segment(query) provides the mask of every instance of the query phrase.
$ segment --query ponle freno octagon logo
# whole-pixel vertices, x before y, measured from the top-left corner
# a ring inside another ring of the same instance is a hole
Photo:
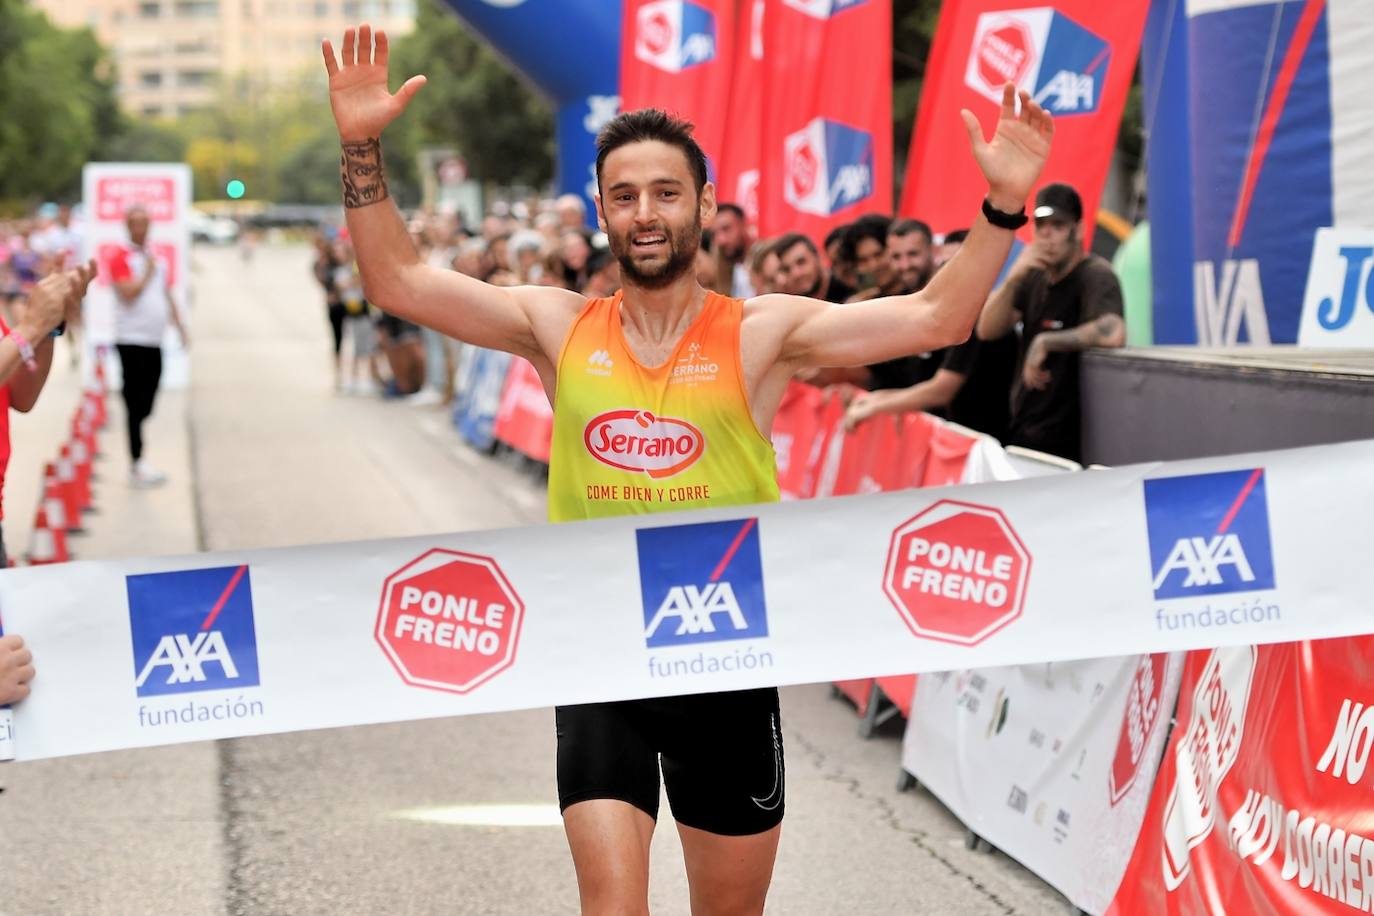
[[[490,557],[432,548],[385,579],[377,620],[376,639],[401,677],[407,684],[455,693],[467,693],[514,664],[524,610],[522,602],[496,562]]]
[[[705,437],[695,426],[684,420],[656,415],[646,410],[626,408],[605,412],[590,420],[584,430],[584,443],[589,453],[600,462],[621,470],[643,473],[654,479],[670,477],[688,468],[700,458],[705,448]]]
[[[892,535],[883,583],[884,592],[915,636],[966,645],[976,645],[1017,618],[1022,611],[1032,558],[1000,509],[942,499],[897,528]]]

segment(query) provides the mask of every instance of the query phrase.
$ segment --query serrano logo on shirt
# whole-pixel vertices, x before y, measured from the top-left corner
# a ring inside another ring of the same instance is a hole
[[[705,440],[701,431],[685,420],[667,417],[657,417],[649,411],[633,409],[617,409],[600,414],[588,423],[584,432],[584,442],[589,453],[604,464],[623,470],[644,473],[655,479],[673,476],[694,464],[704,452]]]

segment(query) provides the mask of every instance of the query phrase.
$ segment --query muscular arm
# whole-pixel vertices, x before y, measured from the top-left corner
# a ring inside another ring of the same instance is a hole
[[[1016,296],[1017,280],[1013,274],[992,293],[977,319],[976,328],[976,335],[979,340],[997,340],[1010,333],[1021,316],[1014,304]]]
[[[35,370],[15,373],[9,377],[10,397],[10,406],[22,413],[28,413],[35,405],[44,386],[51,367],[54,349],[52,336],[44,336],[40,342],[34,345],[34,355],[37,366]],[[0,352],[0,378],[12,372],[20,363],[17,347],[12,357],[6,352]]]
[[[424,76],[411,77],[393,96],[387,85],[388,42],[383,31],[376,34],[375,53],[371,28],[345,31],[341,58],[336,58],[332,44],[327,40],[321,45],[329,80],[330,103],[343,148],[341,164],[347,222],[368,299],[388,312],[475,345],[508,351],[533,360],[547,369],[555,358],[565,329],[585,300],[576,293],[545,287],[498,288],[453,271],[433,269],[420,261],[399,212],[387,193],[380,141],[381,130],[401,112],[424,83]]]
[[[436,269],[425,264],[414,247],[398,209],[387,194],[379,140],[375,139],[358,142],[344,141],[341,167],[347,223],[368,300],[387,312],[474,345],[507,351],[531,360],[547,355],[551,362],[562,335],[553,326],[559,313],[571,318],[584,300],[574,292],[546,287],[496,287],[454,271]]]
[[[1058,331],[1045,331],[1036,336],[1036,340],[1048,353],[1063,352],[1076,352],[1093,348],[1117,348],[1125,345],[1125,324],[1119,315],[1108,313],[1072,328]]]
[[[961,249],[923,291],[907,296],[885,297],[863,302],[840,305],[782,296],[776,310],[787,317],[779,349],[779,361],[794,366],[850,366],[872,364],[905,355],[937,349],[967,340],[1014,241],[1012,232],[992,226],[980,215]],[[993,207],[1008,213],[1020,212],[1049,152],[1053,128],[1050,116],[1022,91],[1018,114],[1014,87],[1004,86],[1001,112],[993,140],[985,143],[981,127],[970,112],[962,112],[975,158],[989,184],[988,198]]]

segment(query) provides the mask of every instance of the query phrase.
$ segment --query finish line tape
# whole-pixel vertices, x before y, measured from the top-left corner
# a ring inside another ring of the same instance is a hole
[[[1227,458],[1147,465],[1013,482],[372,542],[18,569],[0,573],[0,603],[6,628],[26,637],[40,671],[31,696],[13,710],[13,752],[21,760],[171,743],[578,703],[957,669],[1373,633],[1374,441]]]

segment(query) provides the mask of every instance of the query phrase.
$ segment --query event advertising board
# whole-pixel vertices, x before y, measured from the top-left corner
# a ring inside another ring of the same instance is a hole
[[[1336,914],[1374,911],[1374,771],[1368,767],[1374,734],[1374,637],[1229,648],[1188,653],[1175,730],[1166,751],[1132,860],[1108,912],[1113,914],[1274,913]]]
[[[624,0],[620,73],[620,94],[624,110],[655,106],[695,124],[694,135],[716,172],[727,135],[728,105],[721,103],[730,97],[735,50],[734,43],[736,17],[734,0]]]
[[[939,233],[970,226],[988,187],[968,149],[968,137],[958,112],[967,108],[980,120],[986,136],[991,136],[1000,105],[1001,88],[1007,81],[1016,84],[1054,116],[1055,144],[1043,171],[1042,183],[1065,181],[1076,187],[1084,201],[1084,238],[1090,242],[1099,199],[1108,173],[1122,110],[1133,76],[1149,0],[1057,0],[1016,4],[1001,0],[950,0],[942,5],[913,134],[899,213],[926,221]]]
[[[15,749],[21,759],[255,734],[619,699],[1366,633],[1374,627],[1367,605],[1374,583],[1366,547],[1374,541],[1374,441],[936,490],[924,490],[380,541],[26,568],[0,572],[4,626],[27,639],[44,674],[30,697],[14,709]],[[646,462],[643,484],[588,494],[646,509],[694,498]]]
[[[800,231],[819,243],[831,229],[867,213],[892,212],[891,0],[782,0],[768,5],[764,17],[764,54],[763,158],[759,199],[759,237],[770,237]]]
[[[1298,334],[1298,345],[1310,347],[1360,348],[1374,349],[1374,229],[1354,228],[1324,228],[1316,230]]]
[[[175,303],[183,316],[189,316],[190,300],[189,274],[191,246],[189,219],[192,195],[191,167],[183,163],[87,163],[83,169],[83,209],[85,217],[82,258],[96,258],[99,271],[85,299],[83,315],[87,347],[112,347],[115,341],[115,312],[117,305],[110,274],[110,263],[129,242],[125,219],[127,211],[136,204],[145,207],[150,218],[148,246],[167,274]],[[189,381],[189,362],[181,341],[169,322],[163,344],[164,360],[162,386],[172,388],[184,387]],[[118,361],[111,358],[106,368],[118,379]]]
[[[920,677],[903,743],[902,764],[977,834],[1045,879],[1077,906],[1089,912],[1102,913],[1130,860],[1166,737],[1182,671],[1182,652],[1049,663],[1031,666],[965,669]]]

